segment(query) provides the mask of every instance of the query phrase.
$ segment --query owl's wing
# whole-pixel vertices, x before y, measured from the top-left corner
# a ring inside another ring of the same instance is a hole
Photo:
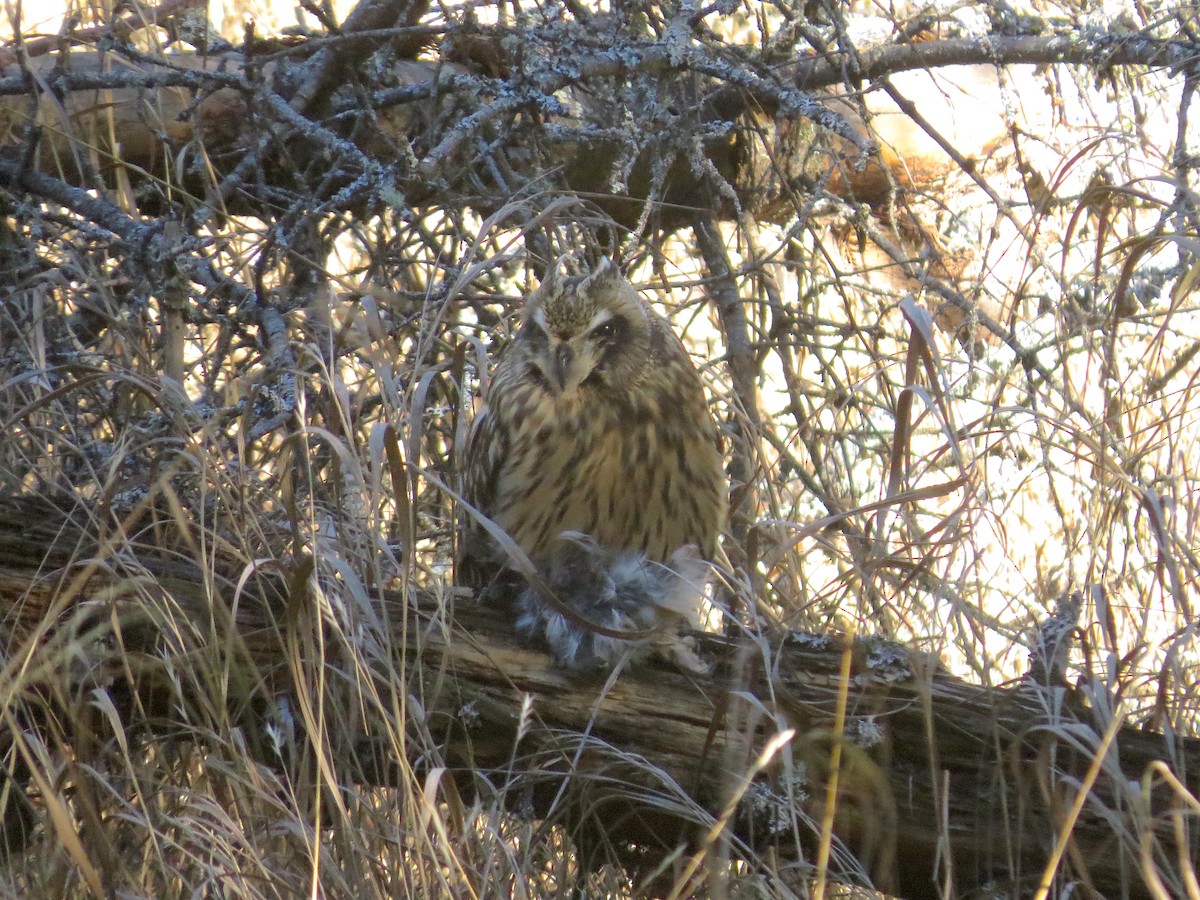
[[[479,588],[485,585],[500,567],[494,542],[479,521],[479,516],[490,516],[494,509],[497,482],[508,450],[508,440],[494,410],[485,403],[472,422],[461,463],[462,478],[461,495],[464,503],[459,516],[459,546],[456,581],[462,585]]]

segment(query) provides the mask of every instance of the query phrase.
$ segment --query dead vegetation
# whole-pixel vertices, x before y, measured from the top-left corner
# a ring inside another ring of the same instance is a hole
[[[0,265],[6,290],[0,313],[0,747],[4,893],[16,896],[609,896],[807,896],[876,889],[902,896],[1200,897],[1195,874],[1196,680],[1197,240],[1194,8],[1148,5],[1107,18],[1081,8],[861,10],[835,5],[431,6],[362,1],[344,21],[312,5],[307,35],[206,34],[178,3],[83,19],[49,40],[15,17],[0,84]],[[456,444],[519,299],[551,258],[613,254],[672,318],[703,366],[727,441],[734,510],[720,562],[724,633],[706,638],[713,678],[628,670],[607,682],[571,681],[452,586]]]

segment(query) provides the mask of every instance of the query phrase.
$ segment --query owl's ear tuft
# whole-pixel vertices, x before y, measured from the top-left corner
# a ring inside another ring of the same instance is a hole
[[[561,292],[564,278],[563,271],[565,262],[570,258],[570,254],[565,254],[555,259],[548,268],[537,290],[536,294],[541,297],[547,297]]]
[[[606,286],[611,284],[624,282],[624,279],[615,263],[607,257],[602,257],[592,273],[586,278],[580,288],[586,292],[597,286]]]

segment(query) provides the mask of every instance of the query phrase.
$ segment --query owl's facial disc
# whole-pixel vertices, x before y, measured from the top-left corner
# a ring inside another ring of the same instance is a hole
[[[625,317],[608,309],[598,309],[581,330],[554,327],[548,320],[544,309],[539,307],[533,311],[528,323],[528,337],[535,350],[531,361],[539,370],[554,393],[567,394],[579,389],[581,385],[598,386],[605,384],[607,371],[613,362],[624,350],[623,344],[629,330],[629,324]]]

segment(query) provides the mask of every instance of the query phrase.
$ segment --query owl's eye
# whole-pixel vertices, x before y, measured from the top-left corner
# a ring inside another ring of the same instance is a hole
[[[545,346],[548,342],[549,338],[543,324],[533,319],[527,319],[522,328],[522,337],[529,343],[535,346]]]
[[[600,324],[593,329],[591,333],[591,337],[596,340],[604,342],[610,342],[620,337],[623,333],[626,324],[623,318],[619,316],[615,316]]]

